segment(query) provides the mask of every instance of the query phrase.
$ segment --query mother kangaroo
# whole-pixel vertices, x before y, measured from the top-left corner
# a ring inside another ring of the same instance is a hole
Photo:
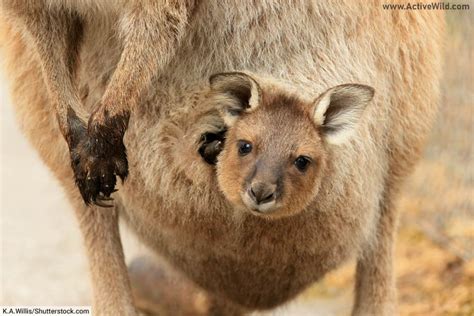
[[[356,288],[353,315],[394,315],[396,311],[396,290],[393,272],[393,248],[397,217],[395,200],[403,179],[412,169],[420,153],[438,104],[442,38],[444,19],[439,11],[408,11],[384,10],[380,1],[365,4],[349,1],[271,1],[201,0],[194,3],[188,14],[156,15],[165,23],[180,24],[180,38],[152,78],[150,86],[142,91],[132,111],[124,142],[128,156],[129,176],[114,195],[114,208],[85,205],[75,184],[67,145],[62,135],[42,58],[35,44],[11,18],[1,20],[1,47],[17,117],[24,133],[62,185],[75,211],[84,239],[90,264],[94,294],[94,311],[99,315],[136,315],[118,228],[118,218],[122,217],[145,244],[166,258],[192,281],[219,298],[223,310],[214,310],[215,314],[237,314],[252,310],[272,308],[287,301],[352,256],[357,258]],[[93,113],[104,94],[113,95],[108,85],[115,70],[127,71],[118,64],[125,46],[131,54],[147,47],[142,42],[136,47],[116,30],[121,10],[98,10],[93,14],[78,13],[74,18],[81,35],[73,37],[78,60],[70,66],[73,85],[85,113]],[[200,156],[209,151],[205,146],[215,146],[215,157]],[[224,135],[215,142],[211,138]]]

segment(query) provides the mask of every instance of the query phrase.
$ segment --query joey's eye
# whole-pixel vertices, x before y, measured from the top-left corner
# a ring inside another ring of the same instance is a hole
[[[311,161],[310,158],[304,156],[300,156],[295,159],[294,164],[299,171],[304,172],[308,167]]]
[[[241,140],[239,141],[238,142],[238,151],[240,156],[244,156],[248,154],[252,151],[252,147],[253,148],[251,143],[247,141]]]

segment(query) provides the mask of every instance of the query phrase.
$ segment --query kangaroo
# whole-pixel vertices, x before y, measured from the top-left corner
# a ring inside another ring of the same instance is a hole
[[[27,0],[1,0],[0,6],[8,18],[12,19],[14,24],[18,25],[32,44],[40,59],[45,82],[53,102],[60,129],[68,144],[76,183],[85,202],[104,207],[111,207],[106,203],[115,189],[116,175],[124,181],[128,174],[128,163],[123,139],[129,120],[131,108],[135,107],[143,90],[147,88],[151,77],[162,69],[173,55],[184,33],[185,25],[194,5],[194,0],[174,1],[131,1],[115,0],[111,1]],[[85,19],[100,19],[102,15],[108,17],[118,15],[118,33],[124,40],[123,50],[115,72],[108,82],[108,87],[86,124],[87,115],[83,111],[79,93],[74,82],[75,72]]]
[[[6,70],[11,82],[12,99],[24,133],[60,182],[73,206],[83,235],[90,264],[94,296],[94,312],[100,315],[136,315],[136,310],[130,288],[117,222],[121,216],[145,244],[165,258],[191,281],[207,292],[220,309],[210,310],[216,314],[235,315],[254,310],[270,309],[290,300],[307,287],[351,257],[357,258],[354,315],[396,315],[396,289],[393,271],[393,251],[397,218],[395,203],[400,186],[417,161],[436,111],[439,95],[444,21],[442,11],[384,11],[380,2],[365,6],[329,2],[303,1],[242,2],[233,0],[203,1],[193,9],[174,54],[153,77],[133,109],[124,139],[130,173],[125,184],[118,183],[112,208],[107,209],[94,205],[86,206],[75,185],[74,174],[68,164],[70,156],[56,118],[54,94],[48,88],[48,79],[43,76],[43,61],[30,37],[23,36],[14,18],[1,20],[0,34]],[[110,83],[121,68],[127,40],[116,32],[117,15],[107,15],[107,19],[84,19],[73,79],[85,114],[92,113],[111,88]]]

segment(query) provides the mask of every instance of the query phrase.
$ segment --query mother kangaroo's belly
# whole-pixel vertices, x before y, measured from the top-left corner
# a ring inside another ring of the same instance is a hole
[[[209,291],[220,294],[241,305],[251,308],[272,308],[292,298],[308,285],[317,280],[317,276],[322,274],[320,269],[314,269],[314,265],[318,265],[318,259],[314,256],[312,265],[309,261],[304,262],[295,257],[282,263],[278,257],[271,258],[264,256],[249,258],[239,258],[223,256],[215,253],[210,253],[206,256],[200,253],[189,250],[185,256],[177,258],[174,254],[165,253],[173,262],[198,284]]]
[[[130,222],[142,240],[166,258],[175,266],[180,269],[192,280],[207,290],[223,295],[232,301],[250,308],[271,308],[290,299],[346,259],[356,247],[353,243],[356,238],[344,239],[344,232],[330,232],[322,227],[318,229],[314,223],[319,221],[310,214],[304,214],[295,218],[272,221],[266,221],[251,215],[242,220],[241,224],[234,223],[234,228],[229,222],[221,221],[218,215],[212,220],[175,222],[158,221],[152,225],[140,216],[141,212],[136,210],[125,215],[132,217]],[[153,228],[144,230],[140,228]],[[309,217],[313,217],[310,222]]]

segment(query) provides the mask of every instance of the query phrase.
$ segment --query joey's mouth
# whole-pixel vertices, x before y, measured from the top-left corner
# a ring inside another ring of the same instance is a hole
[[[258,203],[253,199],[251,197],[250,189],[245,191],[241,192],[241,197],[242,201],[246,208],[256,215],[269,215],[277,211],[280,205],[279,206],[278,200],[273,197],[269,197],[263,200]]]

